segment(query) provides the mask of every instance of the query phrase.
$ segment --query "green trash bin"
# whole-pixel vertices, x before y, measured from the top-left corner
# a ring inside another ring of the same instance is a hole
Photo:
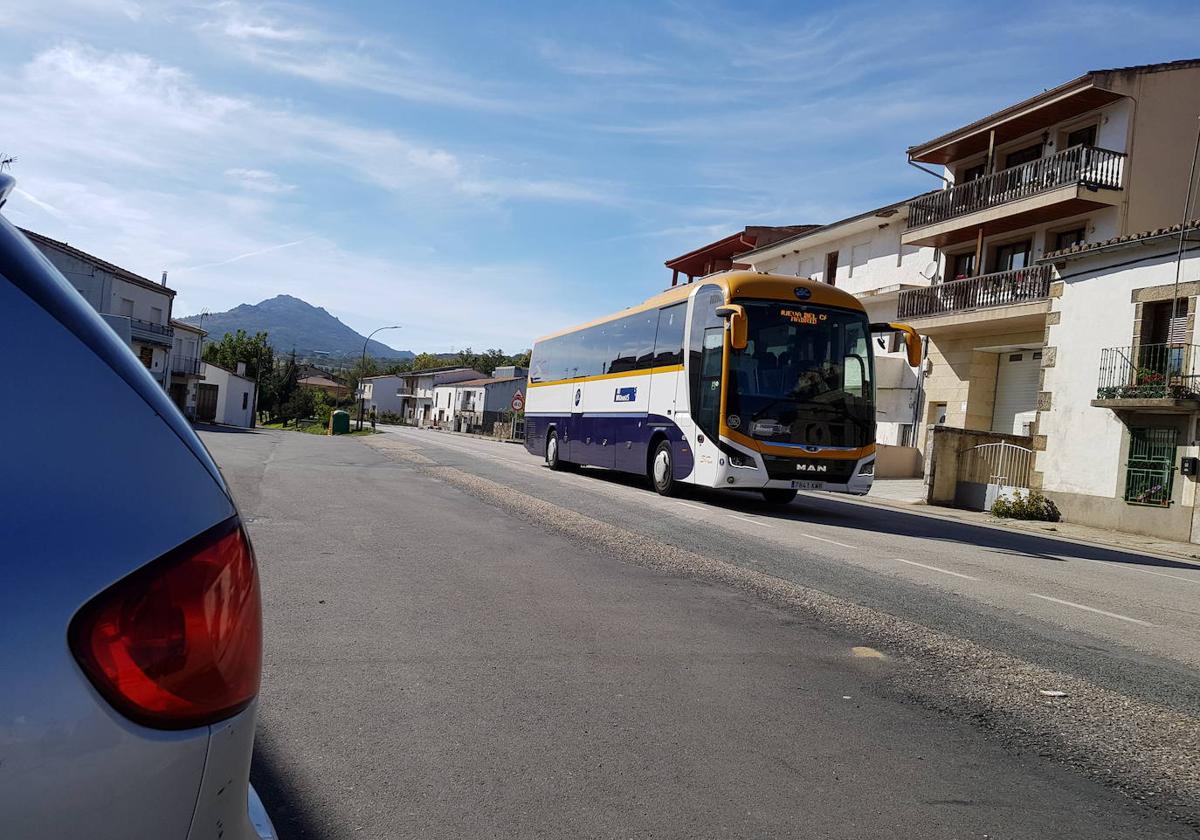
[[[350,417],[349,412],[342,410],[337,410],[331,413],[330,426],[330,433],[334,435],[350,433]]]

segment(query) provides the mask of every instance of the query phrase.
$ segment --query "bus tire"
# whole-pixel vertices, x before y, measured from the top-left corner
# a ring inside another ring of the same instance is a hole
[[[560,449],[560,443],[556,431],[552,430],[547,437],[545,453],[545,461],[548,467],[554,471],[564,471],[567,467],[567,463],[561,458]]]
[[[790,503],[796,498],[798,491],[794,489],[780,488],[766,488],[761,491],[764,498],[767,503],[775,505],[785,505]]]
[[[672,496],[677,494],[678,485],[673,476],[673,456],[670,442],[662,439],[655,450],[649,466],[649,477],[656,492],[663,496]]]

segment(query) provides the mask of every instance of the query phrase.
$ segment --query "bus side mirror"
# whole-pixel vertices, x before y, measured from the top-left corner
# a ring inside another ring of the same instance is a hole
[[[744,308],[737,304],[726,304],[716,308],[715,313],[728,321],[730,336],[730,347],[735,350],[744,350],[748,343],[748,322]]]
[[[869,326],[872,333],[891,332],[899,332],[904,335],[907,359],[908,364],[912,367],[917,367],[921,364],[923,355],[921,341],[915,329],[906,324],[888,322],[890,323],[874,323]]]

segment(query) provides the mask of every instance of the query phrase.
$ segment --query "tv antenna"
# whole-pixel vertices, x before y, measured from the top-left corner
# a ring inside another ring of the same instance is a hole
[[[7,155],[3,152],[0,152],[0,174],[8,168],[17,160],[17,157],[12,155]]]

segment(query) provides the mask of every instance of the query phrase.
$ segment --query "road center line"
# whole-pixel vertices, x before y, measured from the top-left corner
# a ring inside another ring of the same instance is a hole
[[[675,503],[695,510],[703,511],[708,510],[704,507],[684,502],[678,501]]]
[[[973,580],[978,580],[978,578],[938,567],[900,558],[893,558],[896,562],[900,562],[909,565],[964,579]]]
[[[1089,606],[1035,593],[1028,593],[1030,596],[1067,606],[1144,626],[1151,627],[1156,626],[1150,622],[1110,612],[1104,610]]]
[[[773,528],[775,525],[770,524],[754,519],[733,514],[727,514],[729,517],[760,526],[762,527]]]
[[[806,533],[800,533],[799,536],[806,538],[831,544],[850,549],[855,549],[858,547],[829,539]]]

